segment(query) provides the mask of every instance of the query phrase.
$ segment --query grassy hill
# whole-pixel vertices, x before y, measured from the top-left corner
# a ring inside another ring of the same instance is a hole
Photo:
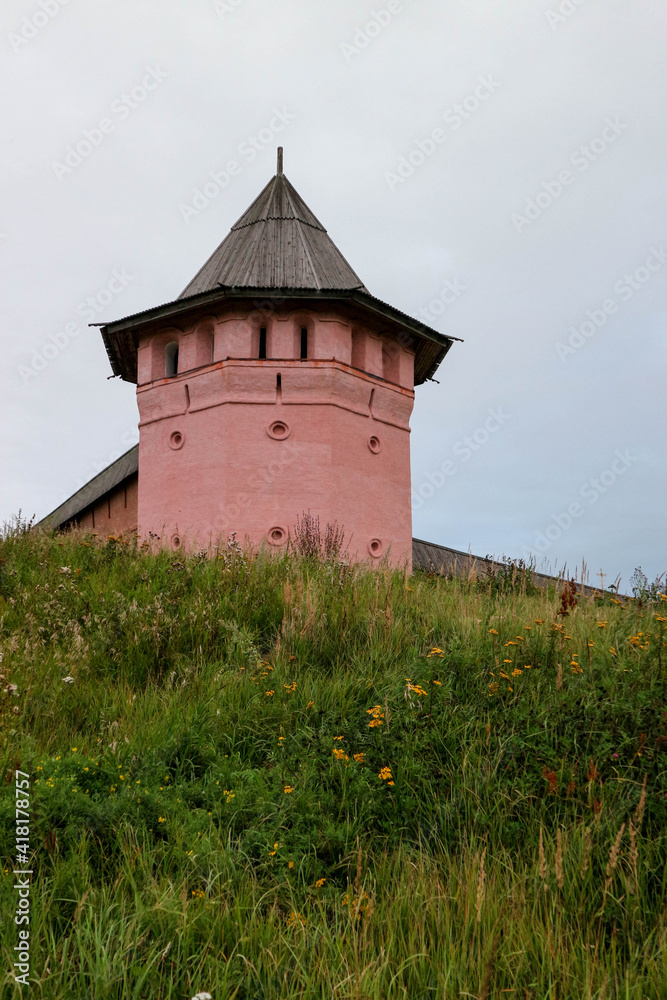
[[[644,602],[532,592],[524,577],[505,574],[478,584],[384,571],[373,574],[317,559],[246,557],[232,544],[215,559],[146,553],[117,539],[18,531],[0,541],[0,750],[4,780],[0,802],[4,862],[1,997],[186,999],[206,990],[216,1000],[311,998],[555,998],[667,997],[665,866],[667,861],[666,599]],[[16,831],[14,770],[30,774],[30,987],[14,984]]]

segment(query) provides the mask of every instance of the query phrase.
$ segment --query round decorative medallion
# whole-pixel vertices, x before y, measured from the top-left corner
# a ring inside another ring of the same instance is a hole
[[[169,438],[169,444],[171,448],[175,450],[179,450],[183,446],[185,438],[183,432],[179,431],[173,431]]]
[[[289,424],[283,420],[274,421],[268,428],[267,432],[270,437],[277,440],[283,440],[287,438],[291,431]]]
[[[275,526],[270,528],[266,536],[267,541],[272,545],[277,546],[283,545],[287,540],[287,530],[281,526]]]
[[[376,537],[369,542],[368,546],[368,550],[370,554],[373,558],[380,558],[383,552],[383,544],[381,540]]]
[[[378,454],[381,450],[381,444],[380,440],[377,436],[373,435],[368,438],[368,446],[370,451],[374,454]]]

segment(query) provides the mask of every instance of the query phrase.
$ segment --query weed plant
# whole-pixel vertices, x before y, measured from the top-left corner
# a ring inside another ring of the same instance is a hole
[[[145,552],[120,539],[19,529],[0,540],[0,754],[4,781],[0,801],[4,876],[0,868],[2,995],[67,1000],[179,1000],[207,990],[215,1000],[498,998],[545,1000],[659,999],[667,996],[665,867],[667,859],[667,714],[665,700],[665,597],[637,600],[544,591],[349,567],[335,558],[246,556],[234,541],[215,558]],[[31,774],[31,985],[14,984],[15,768]]]

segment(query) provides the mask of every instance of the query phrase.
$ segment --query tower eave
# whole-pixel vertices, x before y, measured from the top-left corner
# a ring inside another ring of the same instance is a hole
[[[214,290],[202,292],[161,305],[106,324],[90,324],[100,328],[113,373],[124,380],[136,384],[138,335],[166,322],[173,322],[194,312],[204,311],[214,305],[232,301],[240,304],[245,300],[251,309],[268,308],[273,299],[279,300],[281,304],[302,307],[309,305],[338,304],[380,322],[389,333],[410,335],[415,341],[415,386],[431,379],[454,342],[462,339],[444,335],[361,289],[348,291],[311,289],[227,287],[221,286]]]

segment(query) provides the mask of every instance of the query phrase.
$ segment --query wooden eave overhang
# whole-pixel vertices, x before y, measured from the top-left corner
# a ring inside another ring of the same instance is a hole
[[[137,353],[139,336],[167,323],[178,325],[179,319],[231,302],[246,303],[254,309],[264,309],[270,313],[273,300],[282,307],[295,308],[311,305],[331,304],[341,308],[352,317],[361,315],[376,328],[399,337],[410,336],[415,353],[415,385],[421,384],[432,377],[454,342],[462,338],[443,335],[363,290],[250,288],[246,287],[219,287],[158,306],[107,324],[90,324],[99,326],[114,375],[134,384],[137,380]]]

